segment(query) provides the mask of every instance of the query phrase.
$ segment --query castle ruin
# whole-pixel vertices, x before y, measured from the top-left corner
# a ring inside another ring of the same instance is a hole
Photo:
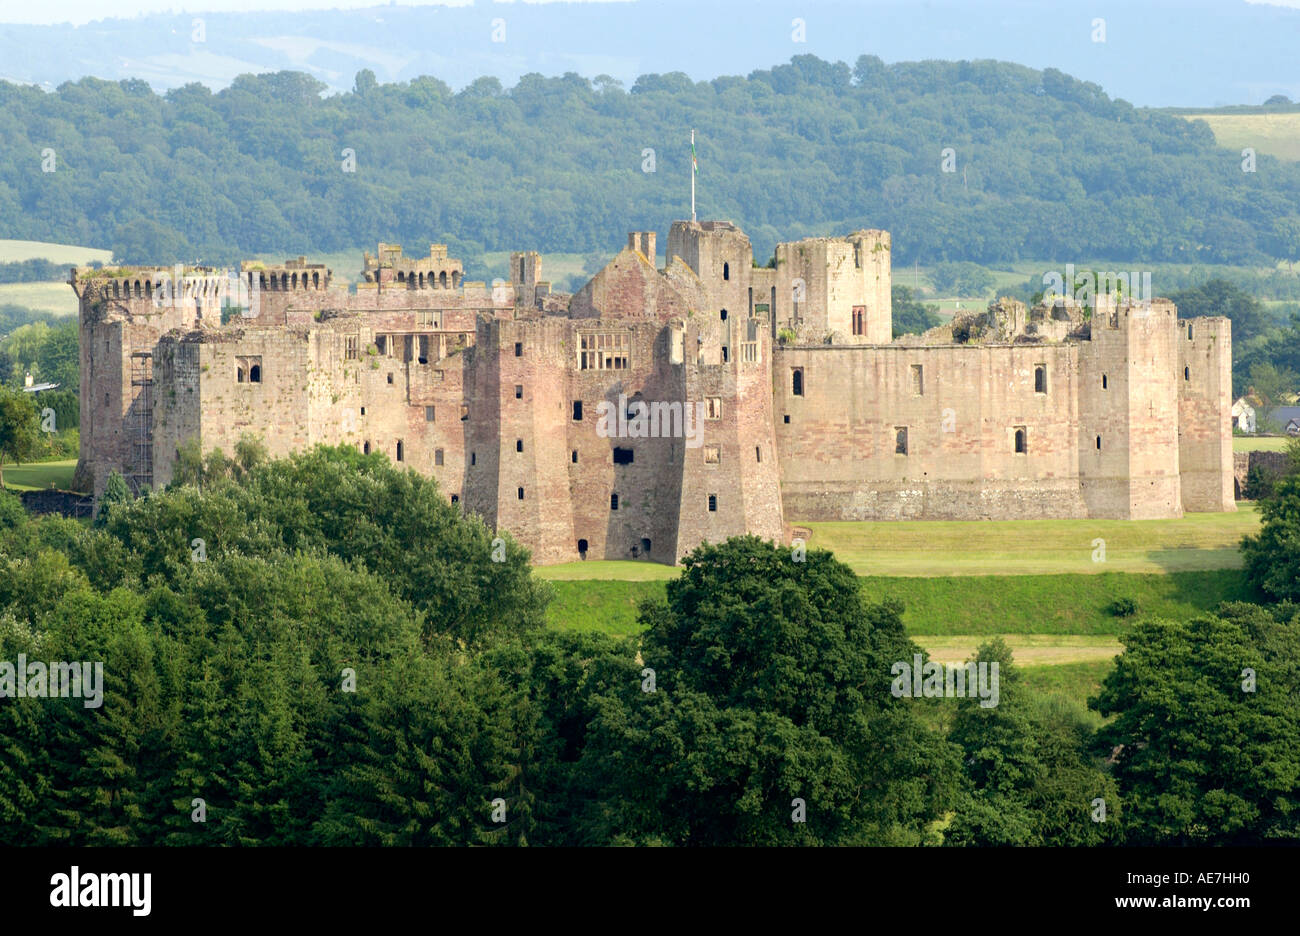
[[[528,546],[537,562],[645,558],[672,564],[700,543],[747,532],[782,541],[790,520],[1008,519],[1057,517],[1160,518],[1234,509],[1231,431],[1231,328],[1227,318],[1178,319],[1172,302],[1098,302],[1092,310],[1064,301],[1032,308],[1005,299],[929,332],[892,339],[890,236],[874,229],[777,245],[773,266],[757,267],[748,238],[730,222],[674,222],[660,268],[654,232],[632,232],[626,247],[573,296],[551,291],[535,251],[511,254],[508,283],[470,282],[442,244],[417,259],[386,243],[365,257],[356,289],[333,285],[331,270],[300,257],[280,265],[242,263],[234,289],[215,269],[150,267],[73,269],[70,281],[80,300],[81,448],[76,479],[98,497],[110,472],[119,470],[136,490],[167,484],[186,440],[230,452],[243,433],[259,435],[274,457],[321,443],[353,445],[435,478],[447,498]]]

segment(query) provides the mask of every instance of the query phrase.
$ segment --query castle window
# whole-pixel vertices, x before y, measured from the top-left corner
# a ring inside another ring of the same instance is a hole
[[[358,337],[345,337],[345,360],[356,360],[358,357]]]
[[[360,415],[365,417],[366,413],[366,409],[363,405],[361,408],[360,406]]]
[[[717,508],[717,498],[716,494],[708,494],[708,510],[711,512],[716,512]]]
[[[387,383],[390,385],[394,383],[394,376],[391,372],[387,374]]]
[[[761,447],[756,446],[755,452],[756,454],[756,462],[761,463],[762,458],[761,455]]]
[[[375,336],[375,343],[377,351],[379,355],[387,356],[387,340],[386,336],[380,335]]]
[[[729,360],[729,349],[727,345],[723,345],[721,349],[722,357],[722,362],[726,364]]]
[[[856,336],[865,336],[865,320],[866,306],[852,306],[852,334]]]
[[[522,500],[524,499],[524,488],[520,486],[517,490],[517,499]]]
[[[709,445],[704,447],[704,464],[718,465],[720,461],[720,447],[716,445]]]
[[[516,453],[523,453],[523,439],[516,439]]]
[[[706,418],[712,420],[720,419],[722,414],[722,401],[720,397],[706,397]]]
[[[1107,375],[1103,374],[1102,377],[1102,389],[1104,390],[1108,388],[1108,380]]]
[[[633,464],[634,460],[634,450],[630,448],[623,448],[615,447],[613,450],[613,463],[617,465]]]
[[[363,453],[367,455],[370,454],[371,446],[370,442],[366,441],[363,446]]]
[[[519,263],[519,281],[523,283],[526,279],[525,266],[525,258],[521,257]]]
[[[727,321],[728,314],[726,309],[722,309],[720,315],[721,321]]]
[[[619,499],[617,493],[612,493],[610,497],[610,507],[611,511],[617,511],[619,508]]]
[[[578,450],[571,450],[571,462],[575,464],[578,463]]]
[[[476,453],[472,451],[471,454],[471,458],[470,462],[471,466],[476,465]]]
[[[790,424],[790,418],[789,414],[783,414],[783,424]]]
[[[896,437],[895,455],[908,455],[908,432],[907,427],[895,427]]]
[[[110,395],[109,393],[105,393],[105,406],[108,406],[110,403]]]
[[[581,421],[583,417],[583,404],[581,400],[574,400],[572,406],[572,417],[573,421]]]
[[[910,370],[913,395],[919,396],[923,395],[924,390],[923,375],[923,365],[917,364],[910,365]]]
[[[440,288],[447,288],[447,275],[445,271],[441,271],[438,278]]]
[[[435,454],[434,460],[435,466],[444,466],[444,449],[436,449],[434,454]]]
[[[1035,366],[1034,380],[1035,382],[1035,393],[1047,394],[1047,373],[1045,364],[1040,364]]]
[[[450,500],[453,505],[459,503],[459,494],[452,494]]]
[[[804,393],[803,368],[792,368],[792,395],[801,397]]]
[[[729,263],[724,262],[723,267],[723,277],[724,281],[729,280]],[[723,317],[725,320],[725,312]]]
[[[425,406],[425,418],[426,422],[435,422],[436,411],[434,406]]]
[[[514,347],[515,349],[515,357],[521,357],[523,352],[523,346],[521,342],[516,342]]]
[[[1185,366],[1184,371],[1184,377],[1185,381],[1190,380],[1190,367]]]
[[[396,461],[400,462],[404,461],[404,444],[402,440],[397,440],[396,445]]]
[[[242,356],[236,358],[237,372],[237,382],[260,383],[262,379],[261,356]]]
[[[648,538],[641,538],[641,549],[644,554],[649,555],[651,551],[651,540]]]
[[[515,385],[515,399],[522,399],[523,393],[523,385]]]
[[[629,336],[625,333],[614,333],[610,334],[579,334],[579,368],[585,370],[624,370],[629,368]]]
[[[1097,435],[1095,442],[1096,450],[1101,451],[1101,435]]]
[[[1027,454],[1027,432],[1026,427],[1016,427],[1014,434],[1014,450],[1016,454]]]
[[[1193,325],[1189,322],[1187,329],[1187,340],[1193,340]]]
[[[585,554],[587,553],[589,547],[587,539],[578,539],[577,546],[579,554],[585,558]]]
[[[425,335],[421,335],[417,337],[418,345],[418,349],[417,360],[419,364],[428,364],[429,342],[429,336]]]

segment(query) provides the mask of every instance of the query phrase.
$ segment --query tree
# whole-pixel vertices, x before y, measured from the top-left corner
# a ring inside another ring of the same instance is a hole
[[[1259,399],[1266,414],[1268,410],[1285,402],[1294,394],[1297,383],[1297,376],[1289,370],[1281,368],[1270,362],[1259,362],[1251,365],[1248,375],[1249,385]]]
[[[892,324],[893,338],[908,333],[918,334],[942,324],[942,320],[937,313],[939,307],[925,304],[914,298],[912,288],[895,284],[891,289],[892,304]]]
[[[1258,503],[1262,520],[1258,534],[1245,536],[1241,542],[1247,579],[1259,591],[1273,600],[1300,600],[1300,475],[1290,473],[1276,480],[1271,496]]]
[[[1232,321],[1233,343],[1243,342],[1262,334],[1272,322],[1258,298],[1231,282],[1216,277],[1198,287],[1176,291],[1169,298],[1177,305],[1179,317],[1224,316]]]
[[[100,499],[98,513],[95,520],[96,526],[102,527],[107,521],[110,512],[117,505],[130,503],[133,499],[131,492],[124,478],[118,471],[114,470],[109,475],[105,483],[105,487]]]
[[[1300,841],[1300,703],[1295,692],[1300,671],[1300,624],[1293,607],[1263,608],[1235,603],[1187,622],[1141,620],[1123,639],[1125,650],[1089,705],[1113,720],[1099,730],[1099,740],[1117,750],[1113,771],[1124,807],[1121,823],[1128,843],[1139,845],[1239,845]]]
[[[821,550],[796,559],[790,550],[747,536],[700,547],[685,558],[683,575],[668,584],[666,603],[642,606],[644,671],[592,701],[596,711],[579,767],[579,786],[590,794],[580,822],[585,840],[708,845],[921,842],[944,801],[955,769],[952,749],[923,725],[913,701],[891,697],[891,665],[918,650],[905,634],[899,605],[866,606],[852,571]],[[646,690],[650,670],[657,685]]]
[[[40,442],[37,411],[30,394],[0,386],[0,490],[4,487],[3,466],[6,459],[18,463],[34,457],[38,451]]]
[[[964,261],[959,262],[942,262],[936,265],[931,273],[931,278],[937,292],[942,295],[964,297],[978,297],[986,295],[993,287],[996,281],[992,274],[977,264]]]

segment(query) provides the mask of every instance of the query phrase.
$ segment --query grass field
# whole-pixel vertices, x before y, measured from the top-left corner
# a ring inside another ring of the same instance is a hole
[[[914,576],[1040,574],[1121,572],[1163,572],[1237,568],[1241,562],[1237,547],[1242,535],[1256,531],[1259,520],[1254,504],[1241,504],[1236,512],[1188,514],[1180,519],[1136,520],[1059,519],[1011,521],[816,522],[799,524],[811,530],[808,546],[828,549],[860,575]],[[1104,541],[1104,561],[1095,561],[1099,540]]]
[[[1233,452],[1262,451],[1284,451],[1291,440],[1287,437],[1233,437]]]
[[[1300,112],[1284,113],[1224,114],[1211,113],[1179,115],[1190,120],[1204,120],[1211,128],[1219,145],[1239,151],[1246,147],[1252,147],[1259,153],[1272,155],[1280,159],[1295,161],[1300,160]]]
[[[41,490],[53,486],[61,490],[70,490],[77,459],[70,459],[15,465],[7,462],[3,468],[3,477],[6,488],[13,490]]]
[[[906,577],[871,577],[860,579],[864,594],[872,603],[891,598],[903,601],[906,629],[917,639],[967,640],[994,635],[1040,635],[1067,647],[1070,639],[1111,640],[1123,633],[1132,619],[1113,616],[1108,609],[1117,598],[1131,598],[1137,603],[1139,616],[1152,615],[1182,620],[1214,608],[1222,601],[1249,600],[1250,595],[1240,570],[1158,574],[1122,573],[1004,576]],[[555,596],[547,615],[553,626],[618,635],[638,633],[637,610],[642,599],[663,597],[665,585],[662,581],[591,581],[563,580],[551,582]]]
[[[111,250],[42,242],[0,239],[0,262],[17,262],[33,259],[45,259],[57,264],[84,265],[96,260],[106,264],[111,261]]]
[[[57,315],[76,315],[78,307],[78,300],[72,288],[66,282],[0,283],[0,305],[13,304],[36,310],[52,312]]]

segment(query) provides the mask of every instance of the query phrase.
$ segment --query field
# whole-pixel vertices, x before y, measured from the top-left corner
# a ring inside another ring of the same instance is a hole
[[[1219,113],[1181,114],[1185,119],[1205,121],[1211,128],[1219,145],[1238,151],[1246,147],[1253,147],[1258,153],[1271,155],[1284,160],[1295,161],[1300,160],[1300,112],[1266,113],[1232,114]]]
[[[1285,451],[1289,442],[1291,441],[1289,437],[1233,437],[1233,452],[1266,451]]]
[[[3,477],[6,488],[12,490],[41,490],[52,486],[61,490],[69,490],[77,462],[76,458],[15,465],[7,462],[3,467]]]
[[[48,311],[58,315],[76,315],[78,306],[76,294],[68,284],[63,282],[33,282],[31,283],[12,283],[0,284],[0,305],[13,304],[40,311]]]
[[[0,239],[0,263],[25,261],[31,259],[45,259],[57,264],[84,265],[96,260],[106,264],[111,261],[111,250],[41,242]]]
[[[1241,561],[1236,549],[1242,535],[1256,531],[1259,517],[1253,504],[1241,504],[1236,512],[1189,514],[1180,519],[1127,521],[1123,520],[1067,519],[1008,521],[823,522],[801,524],[811,531],[808,547],[828,549],[860,575],[917,576],[952,575],[1019,575],[1118,572],[1166,572],[1238,568]]]

